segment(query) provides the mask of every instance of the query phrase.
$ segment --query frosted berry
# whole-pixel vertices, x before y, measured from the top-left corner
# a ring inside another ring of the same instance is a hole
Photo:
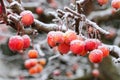
[[[36,13],[38,14],[42,14],[43,12],[43,8],[39,7],[36,8]]]
[[[59,43],[64,43],[64,33],[59,31],[54,32],[56,31],[52,31],[48,33],[47,37],[47,41],[50,47],[56,47],[54,46],[61,44]]]
[[[8,44],[9,48],[11,49],[9,50],[15,51],[19,51],[23,49],[24,43],[23,38],[20,36],[17,35],[15,36],[10,37]]]
[[[94,69],[92,70],[92,74],[94,77],[98,77],[100,74],[99,70],[98,69]]]
[[[30,75],[33,75],[37,73],[37,68],[33,67],[28,70]]]
[[[71,43],[70,43],[70,50],[73,52],[73,54],[76,54],[76,55],[81,55],[81,56],[84,56],[86,53],[83,52],[85,51],[85,43],[83,41],[80,41],[80,40],[73,40],[73,41],[71,41]],[[84,53],[84,54],[83,54]]]
[[[100,5],[103,5],[107,3],[109,1],[107,0],[97,0]]]
[[[24,35],[22,36],[24,43],[24,48],[23,46],[24,49],[29,48],[31,41],[30,37],[28,35]]]
[[[101,50],[97,49],[94,50],[89,53],[89,58],[90,62],[94,63],[98,63],[102,61],[103,57],[103,52]]]
[[[99,47],[98,46],[102,43],[98,40],[96,39],[87,39],[86,38],[85,43],[86,50],[90,51],[95,49]]]
[[[0,3],[0,15],[1,15],[3,11],[2,10],[2,5]]]
[[[76,32],[71,30],[69,30],[65,32],[65,42],[66,44],[70,44],[71,41],[77,39],[78,37],[76,34]]]
[[[37,50],[32,49],[34,50],[29,50],[28,53],[28,57],[31,58],[37,58],[39,56]]]
[[[109,56],[110,51],[109,50],[106,46],[99,46],[98,49],[100,49],[103,53],[103,57],[105,57]]]
[[[67,54],[68,53],[70,49],[70,45],[65,43],[63,43],[58,46],[58,51],[62,54]]]
[[[21,22],[26,26],[30,26],[34,21],[34,17],[31,11],[24,11],[20,13],[21,18]]]
[[[60,31],[56,31],[54,35],[54,41],[56,45],[59,45],[60,43],[64,43],[64,33]]]
[[[38,63],[44,66],[46,63],[46,59],[44,58],[42,58],[38,60]]]
[[[50,31],[47,35],[47,42],[48,44],[51,48],[56,46],[56,43],[55,45],[54,39],[55,31]]]
[[[43,68],[43,66],[39,64],[35,65],[34,68],[36,68],[37,72],[38,73],[42,72]]]
[[[25,68],[29,69],[37,64],[37,60],[35,59],[29,59],[25,61],[24,64]]]
[[[118,9],[120,8],[120,0],[112,0],[111,5],[113,8]]]
[[[61,70],[57,69],[53,71],[53,76],[59,76],[61,74]]]

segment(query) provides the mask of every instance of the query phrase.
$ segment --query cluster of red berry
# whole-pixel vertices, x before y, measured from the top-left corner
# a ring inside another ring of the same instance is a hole
[[[46,64],[46,60],[44,58],[42,59],[37,59],[39,56],[38,52],[36,51],[38,50],[32,49],[30,51],[29,49],[27,56],[28,54],[29,59],[26,60],[24,66],[25,64],[25,69],[26,67],[29,71],[29,74],[32,74],[30,75],[41,72],[43,70],[43,66]],[[21,36],[18,35],[10,37],[8,44],[8,45],[10,49],[10,50],[20,52],[22,50],[29,48],[31,41],[30,37],[27,35],[25,35]]]
[[[30,59],[26,60],[24,64],[25,66],[25,68],[27,68],[30,75],[31,75],[42,72],[43,68],[44,67],[46,63],[46,59],[44,58],[40,58],[42,59]]]
[[[11,37],[10,38],[8,44],[9,47],[11,51],[18,51],[18,52],[24,49],[25,49],[29,48],[31,41],[30,37],[28,35],[18,36],[20,35],[16,35]]]
[[[58,50],[61,54],[66,54],[70,51],[75,55],[85,56],[88,52],[89,54],[89,60],[94,63],[98,63],[102,61],[103,57],[105,57],[109,55],[109,49],[101,43],[102,42],[97,39],[88,39],[84,40],[83,38],[76,34],[77,33],[71,30],[69,30],[64,33],[60,31],[52,31],[48,33],[47,37],[47,41],[50,47],[54,47],[57,46]]]

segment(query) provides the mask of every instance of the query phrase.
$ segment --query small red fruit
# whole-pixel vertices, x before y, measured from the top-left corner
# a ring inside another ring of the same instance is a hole
[[[36,13],[38,14],[42,14],[43,12],[43,8],[39,7],[36,8]]]
[[[83,56],[87,54],[83,52],[85,51],[85,43],[82,41],[78,40],[75,40],[71,41],[70,45],[70,49],[73,53],[74,54]],[[83,53],[84,53],[85,54],[83,54]]]
[[[58,45],[58,50],[61,54],[65,54],[69,52],[70,48],[70,45],[65,43],[61,43],[63,44]]]
[[[120,0],[112,0],[111,5],[113,8],[118,9],[120,8]]]
[[[33,67],[29,69],[29,74],[32,75],[36,74],[37,72],[37,68]]]
[[[3,11],[2,10],[2,5],[0,3],[0,15],[1,15]]]
[[[46,63],[46,59],[44,58],[42,58],[38,60],[38,63],[42,65],[43,67]]]
[[[31,42],[31,40],[29,36],[27,35],[23,35],[22,37],[24,41],[24,47],[23,48],[25,49],[29,47]]]
[[[67,77],[70,78],[74,75],[73,74],[72,71],[67,71],[66,74]]]
[[[98,49],[100,49],[103,53],[103,57],[105,57],[109,56],[109,49],[105,46],[99,46]]]
[[[10,50],[15,51],[19,51],[23,49],[24,43],[23,38],[22,37],[17,35],[18,36],[14,36],[10,37],[8,45],[10,49]]]
[[[37,58],[39,56],[37,50],[36,50],[32,49],[34,50],[29,50],[28,55],[29,58]]]
[[[65,32],[65,42],[66,44],[70,44],[71,41],[77,39],[78,37],[76,34],[76,32],[71,30],[69,30]]]
[[[59,43],[64,43],[64,33],[59,31],[54,32],[56,31],[52,31],[48,33],[47,37],[47,41],[50,47],[56,47],[54,46],[61,44]]]
[[[89,58],[90,62],[94,63],[98,63],[102,61],[103,57],[103,52],[101,50],[97,49],[96,49],[92,51],[91,51],[89,55]]]
[[[99,70],[98,69],[94,69],[92,72],[92,74],[94,77],[98,77],[100,74]]]
[[[97,0],[100,5],[103,5],[107,3],[109,1],[107,0]]]
[[[87,39],[86,38],[85,43],[86,50],[90,51],[95,49],[99,47],[98,46],[102,43],[97,39]]]
[[[56,45],[59,45],[60,43],[64,43],[64,33],[60,31],[56,31],[54,35],[54,41]]]
[[[25,68],[29,69],[37,64],[37,60],[35,59],[29,59],[24,62]]]
[[[113,8],[112,9],[111,11],[113,15],[117,12],[117,10]]]
[[[72,66],[72,70],[75,71],[79,68],[79,64],[78,63],[74,63]]]
[[[58,6],[56,2],[55,1],[50,3],[50,7],[55,8],[55,10]]]
[[[20,15],[22,18],[21,17],[21,22],[26,26],[27,26],[31,25],[34,21],[34,17],[31,11],[24,11],[20,13]]]
[[[48,44],[51,48],[56,46],[56,43],[55,45],[54,39],[55,31],[50,31],[47,35],[47,42]]]
[[[57,69],[53,71],[53,76],[59,76],[61,73],[62,72],[58,69]]]
[[[43,66],[39,64],[38,64],[34,67],[37,69],[37,73],[38,73],[42,72],[43,68]]]

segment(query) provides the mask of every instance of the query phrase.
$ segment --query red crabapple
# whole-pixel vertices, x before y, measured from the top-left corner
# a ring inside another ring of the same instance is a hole
[[[35,59],[29,59],[25,61],[24,64],[25,68],[29,69],[37,64],[37,60]]]
[[[42,14],[43,12],[43,8],[39,7],[36,8],[36,13],[38,14]]]
[[[43,70],[43,66],[39,64],[38,64],[33,67],[37,69],[37,73],[39,73]]]
[[[65,43],[60,44],[58,46],[58,50],[61,54],[65,54],[69,52],[70,49],[70,45]]]
[[[57,69],[53,71],[53,76],[59,76],[61,73],[62,72],[58,69]]]
[[[97,39],[87,39],[86,38],[85,43],[86,50],[90,51],[95,49],[98,48],[99,45],[101,45],[101,42]]]
[[[54,8],[58,8],[56,7],[58,6],[56,2],[55,1],[50,3],[50,7]]]
[[[64,33],[60,31],[56,31],[54,35],[54,41],[56,45],[61,44],[59,43],[64,43]]]
[[[70,77],[74,76],[73,75],[72,71],[66,71],[66,76],[70,78]]]
[[[112,0],[111,5],[113,8],[118,9],[120,8],[120,0]]]
[[[11,49],[9,50],[15,51],[19,51],[23,49],[24,43],[23,38],[20,36],[17,35],[15,36],[10,37],[8,44],[9,48]]]
[[[75,31],[69,30],[65,32],[65,42],[66,44],[70,44],[71,41],[77,39],[78,38]]]
[[[54,41],[54,39],[55,31],[50,31],[47,35],[47,42],[50,47],[55,47],[56,45]]]
[[[0,3],[0,15],[1,15],[3,11],[2,10],[2,5]]]
[[[39,56],[37,50],[31,49],[33,50],[29,50],[28,53],[28,57],[31,58],[37,58]]]
[[[94,63],[98,63],[102,61],[103,57],[103,52],[101,50],[97,49],[94,50],[89,53],[89,58],[90,62]]]
[[[75,40],[71,41],[70,45],[70,49],[73,53],[74,54],[83,56],[87,53],[84,53],[85,49],[85,42],[78,40]],[[85,54],[82,54],[83,53]]]
[[[105,46],[99,46],[98,49],[100,49],[103,53],[103,57],[105,57],[109,56],[109,49]]]
[[[37,68],[33,67],[28,70],[30,75],[33,75],[37,73]]]
[[[43,67],[47,62],[45,58],[42,58],[38,60],[38,64],[41,64]]]
[[[99,70],[98,69],[94,69],[92,70],[92,74],[94,77],[98,77],[100,74]]]
[[[24,11],[20,13],[20,15],[22,18],[21,17],[21,22],[26,26],[27,26],[31,25],[34,21],[34,17],[31,11]]]
[[[25,49],[29,47],[30,46],[31,40],[29,36],[28,35],[24,35],[22,36],[24,43],[24,47],[23,48]]]
[[[117,12],[117,10],[113,8],[112,9],[111,11],[113,15]]]
[[[107,0],[97,0],[100,5],[103,5],[107,3],[109,1]]]
[[[54,46],[61,44],[59,43],[64,43],[64,33],[59,31],[54,32],[56,31],[52,31],[48,33],[47,37],[47,41],[50,47],[56,47]]]

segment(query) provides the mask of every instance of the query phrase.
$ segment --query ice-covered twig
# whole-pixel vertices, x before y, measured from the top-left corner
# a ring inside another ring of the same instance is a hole
[[[33,25],[32,25],[34,29],[38,29],[36,30],[40,31],[48,32],[52,30],[57,30],[58,29],[58,25],[56,24],[47,24],[42,22],[35,19]],[[24,9],[21,5],[21,4],[16,1],[11,1],[8,0],[8,2],[10,2],[10,7],[12,10],[14,12],[20,14],[23,10],[24,12]]]
[[[60,55],[59,53],[55,55],[50,57],[48,60],[50,61],[60,56],[61,54]]]
[[[34,48],[37,49],[38,52],[41,57],[44,57],[45,55],[45,53],[41,50],[40,45],[40,44],[34,44]]]
[[[76,16],[81,19],[83,16],[84,18],[84,22],[85,20],[86,25],[90,25],[98,30],[102,33],[104,34],[108,34],[110,33],[101,28],[94,22],[91,21],[84,16],[86,15],[80,14],[67,7],[63,8],[68,12],[72,13],[75,17]],[[62,14],[60,15],[65,15],[66,13],[64,11],[60,10],[58,11]]]
[[[120,48],[118,46],[114,45],[110,45],[104,44],[109,48],[110,52],[110,55],[116,58],[120,58]]]
[[[109,34],[109,32],[99,27],[96,23],[91,21],[87,19],[86,20],[86,24],[91,26],[95,28],[104,34],[107,34],[105,35]]]

